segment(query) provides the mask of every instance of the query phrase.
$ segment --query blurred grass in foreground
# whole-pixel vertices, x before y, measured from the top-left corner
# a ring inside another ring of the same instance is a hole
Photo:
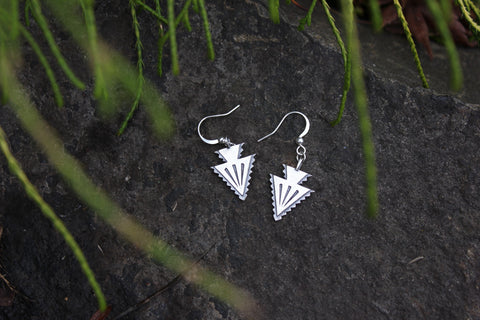
[[[83,170],[81,164],[64,150],[62,142],[41,116],[28,94],[16,77],[15,70],[20,52],[15,44],[18,40],[18,24],[12,24],[10,20],[2,19],[0,23],[0,36],[7,35],[9,37],[0,37],[0,88],[3,93],[8,94],[8,102],[11,109],[15,112],[23,127],[39,145],[51,163],[61,175],[77,196],[126,239],[174,272],[185,275],[186,279],[194,283],[239,311],[239,313],[249,318],[253,318],[258,314],[255,303],[249,294],[195,263],[184,254],[170,246],[143,227],[111,200],[106,193],[95,185]],[[123,57],[105,45],[78,14],[81,10],[70,3],[47,1],[49,7],[71,33],[73,37],[89,54],[92,69],[94,74],[100,73],[102,81],[106,85],[102,88],[106,90],[116,84],[121,84],[133,97],[137,92],[137,80],[138,74]],[[159,137],[166,138],[173,132],[174,125],[167,107],[154,87],[149,81],[145,81],[141,100],[150,116],[153,130]],[[102,96],[104,104],[115,100],[115,93],[112,91]],[[0,6],[0,10],[18,13],[18,2],[14,1],[13,9]],[[33,200],[42,209],[46,205],[40,197],[34,196]],[[105,310],[106,304],[99,296],[102,292],[97,290],[100,310]],[[81,0],[84,11],[93,3],[85,3]],[[21,179],[25,187],[28,180],[26,176]],[[81,263],[84,273],[88,264]],[[25,188],[28,194],[32,194],[31,188]],[[62,232],[67,242],[68,236]],[[12,161],[13,155],[8,158]]]

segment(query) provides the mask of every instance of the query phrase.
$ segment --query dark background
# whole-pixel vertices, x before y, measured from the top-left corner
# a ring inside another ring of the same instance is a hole
[[[20,77],[43,116],[63,138],[65,150],[78,158],[95,182],[107,191],[121,206],[156,235],[192,257],[198,257],[214,245],[201,263],[254,296],[266,319],[480,319],[479,167],[480,119],[478,80],[480,55],[477,49],[459,49],[466,78],[466,88],[456,95],[448,94],[448,69],[444,48],[433,44],[435,59],[430,61],[421,48],[420,55],[433,90],[422,89],[407,42],[400,36],[373,33],[368,27],[360,26],[366,81],[377,158],[380,208],[379,217],[373,221],[365,217],[364,168],[356,113],[350,96],[342,122],[333,129],[328,123],[335,118],[341,95],[343,72],[342,59],[319,5],[312,27],[301,33],[295,29],[304,12],[293,6],[282,5],[282,24],[274,25],[269,19],[265,1],[210,1],[207,7],[217,59],[209,62],[200,17],[192,16],[193,32],[178,31],[181,74],[175,78],[170,71],[168,51],[164,62],[165,76],[156,76],[156,22],[146,13],[139,14],[147,78],[154,82],[171,109],[177,128],[172,138],[162,141],[154,138],[147,115],[141,107],[123,136],[115,137],[122,117],[106,120],[100,118],[92,93],[93,83],[84,54],[61,28],[54,28],[56,40],[77,74],[90,81],[86,92],[76,90],[56,69],[67,106],[57,109],[46,77],[32,50],[25,46],[23,67]],[[9,172],[4,157],[0,157],[0,214],[3,230],[0,255],[2,272],[19,292],[11,306],[0,308],[0,319],[89,319],[97,308],[95,297],[68,247],[35,205],[26,196],[18,181]],[[13,152],[34,184],[65,223],[83,249],[116,315],[160,288],[176,276],[125,241],[75,197],[19,123],[8,105],[0,106],[0,124],[7,133]],[[295,109],[310,117],[311,129],[305,140],[308,158],[302,169],[313,176],[302,184],[316,191],[279,222],[273,220],[269,174],[282,175],[282,164],[295,165],[295,138],[303,129],[302,117],[290,117],[278,134],[259,144],[256,140],[275,128],[282,116]],[[183,280],[141,309],[131,314],[127,319],[242,319],[234,310]],[[226,135],[235,143],[245,142],[243,155],[257,153],[247,200],[241,202],[209,168],[222,162],[214,152],[222,147],[203,144],[195,132],[198,121],[206,115],[226,112],[239,103],[243,106],[229,117],[206,122],[205,134],[211,137]],[[135,64],[134,34],[127,2],[107,1],[96,4],[96,16],[100,34]],[[41,32],[33,24],[32,31],[41,39]]]

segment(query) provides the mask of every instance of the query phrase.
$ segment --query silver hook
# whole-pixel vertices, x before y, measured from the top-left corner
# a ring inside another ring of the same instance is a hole
[[[215,145],[213,144],[223,143],[227,146],[229,147],[233,145],[227,137],[221,137],[217,139],[207,139],[203,137],[200,131],[200,127],[204,120],[211,118],[221,117],[229,115],[233,112],[238,108],[241,106],[237,104],[237,106],[230,110],[229,112],[221,114],[211,115],[203,118],[199,123],[197,128],[198,134],[202,141],[208,144]]]
[[[256,141],[259,142],[271,136],[276,133],[277,130],[279,129],[283,122],[289,115],[294,114],[299,114],[303,116],[305,120],[306,124],[304,131],[298,136],[297,140],[299,140],[303,138],[308,132],[310,127],[310,122],[306,115],[298,111],[294,111],[287,113],[282,119],[278,125],[273,132],[272,132]]]
[[[303,139],[304,136],[308,133],[310,126],[310,122],[306,115],[298,111],[294,111],[287,113],[282,119],[273,132],[272,132],[256,141],[260,142],[276,133],[278,129],[279,129],[283,122],[289,115],[294,114],[298,114],[304,117],[306,123],[304,131],[296,138],[295,142],[296,142],[298,146],[296,150],[297,156],[296,158],[298,162],[297,163],[296,170],[298,171],[301,167],[306,159],[306,149],[303,145],[304,140]]]

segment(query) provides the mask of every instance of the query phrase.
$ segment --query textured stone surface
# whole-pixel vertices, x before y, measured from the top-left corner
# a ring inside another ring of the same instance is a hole
[[[216,1],[208,4],[217,59],[207,62],[205,43],[198,17],[192,19],[194,31],[179,33],[181,75],[175,78],[169,71],[169,57],[165,57],[165,77],[156,77],[155,22],[148,17],[141,21],[147,77],[154,81],[170,106],[176,122],[176,132],[169,141],[157,141],[150,130],[147,116],[141,108],[122,138],[114,136],[121,117],[106,121],[100,119],[91,96],[92,83],[84,93],[74,89],[60,76],[67,107],[57,110],[41,67],[29,49],[25,49],[25,62],[21,77],[42,113],[65,141],[65,149],[79,159],[87,171],[118,203],[155,234],[195,258],[214,245],[202,263],[252,294],[267,319],[480,319],[479,275],[480,271],[479,212],[480,110],[478,104],[469,104],[447,95],[413,86],[414,80],[405,80],[415,67],[406,65],[404,74],[389,67],[389,48],[406,47],[398,55],[408,61],[408,47],[401,37],[381,35],[381,43],[363,42],[364,47],[374,47],[377,69],[371,68],[372,58],[367,52],[366,77],[377,157],[381,210],[378,220],[365,218],[363,163],[356,114],[350,98],[343,121],[333,129],[327,123],[335,117],[342,86],[342,61],[321,13],[315,16],[314,26],[305,32],[297,32],[294,22],[304,13],[293,7],[284,7],[283,24],[272,25],[265,4],[257,1]],[[0,309],[1,319],[88,319],[96,309],[96,301],[72,254],[47,220],[27,198],[18,183],[9,173],[4,158],[0,158],[0,212],[4,229],[0,260],[9,280],[20,292],[12,306]],[[73,233],[88,258],[116,315],[163,286],[175,276],[120,238],[73,195],[17,121],[8,106],[0,106],[0,124],[6,131],[14,153],[35,185]],[[282,175],[283,163],[295,165],[295,135],[303,129],[302,117],[289,118],[277,135],[257,144],[256,140],[272,130],[284,114],[295,109],[307,113],[313,126],[304,141],[309,156],[302,169],[313,176],[302,184],[316,191],[279,222],[273,220],[269,174]],[[183,280],[133,315],[128,319],[241,319],[235,311]],[[209,168],[222,162],[214,152],[222,147],[203,144],[195,133],[198,120],[207,115],[227,111],[238,103],[243,106],[229,117],[205,122],[205,136],[226,135],[236,143],[245,142],[243,155],[257,153],[248,198],[242,202]],[[107,2],[97,5],[98,26],[105,40],[135,61],[135,52],[128,7]],[[82,53],[59,31],[56,37],[75,69],[87,80],[86,65]],[[465,72],[468,77],[478,77],[478,58]],[[461,50],[462,56],[477,55],[479,51]],[[428,64],[442,65],[441,56]],[[464,101],[475,102],[474,92]],[[432,82],[446,81],[440,76]]]

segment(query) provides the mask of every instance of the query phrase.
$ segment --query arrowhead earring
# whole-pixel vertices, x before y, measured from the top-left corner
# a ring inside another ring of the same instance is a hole
[[[212,145],[221,143],[227,147],[216,151],[216,152],[225,163],[211,167],[214,171],[231,189],[241,200],[246,200],[251,171],[253,167],[254,158],[255,154],[240,158],[243,149],[242,147],[244,143],[236,144],[232,143],[228,137],[221,137],[217,139],[210,140],[203,137],[200,130],[201,125],[205,119],[227,116],[241,106],[238,105],[228,112],[223,114],[211,115],[204,118],[200,121],[197,128],[198,134],[202,141]]]
[[[301,167],[306,159],[306,149],[303,145],[304,140],[303,138],[308,132],[310,127],[310,123],[307,117],[303,113],[296,111],[292,111],[284,116],[273,132],[258,140],[259,142],[271,136],[276,132],[287,117],[292,114],[299,114],[303,116],[306,122],[306,125],[304,130],[295,140],[298,146],[296,150],[297,156],[297,164],[296,168],[283,164],[284,168],[284,174],[285,178],[283,178],[270,174],[271,178],[272,198],[273,202],[274,220],[278,221],[314,191],[299,184],[307,180],[311,175],[300,170]]]

